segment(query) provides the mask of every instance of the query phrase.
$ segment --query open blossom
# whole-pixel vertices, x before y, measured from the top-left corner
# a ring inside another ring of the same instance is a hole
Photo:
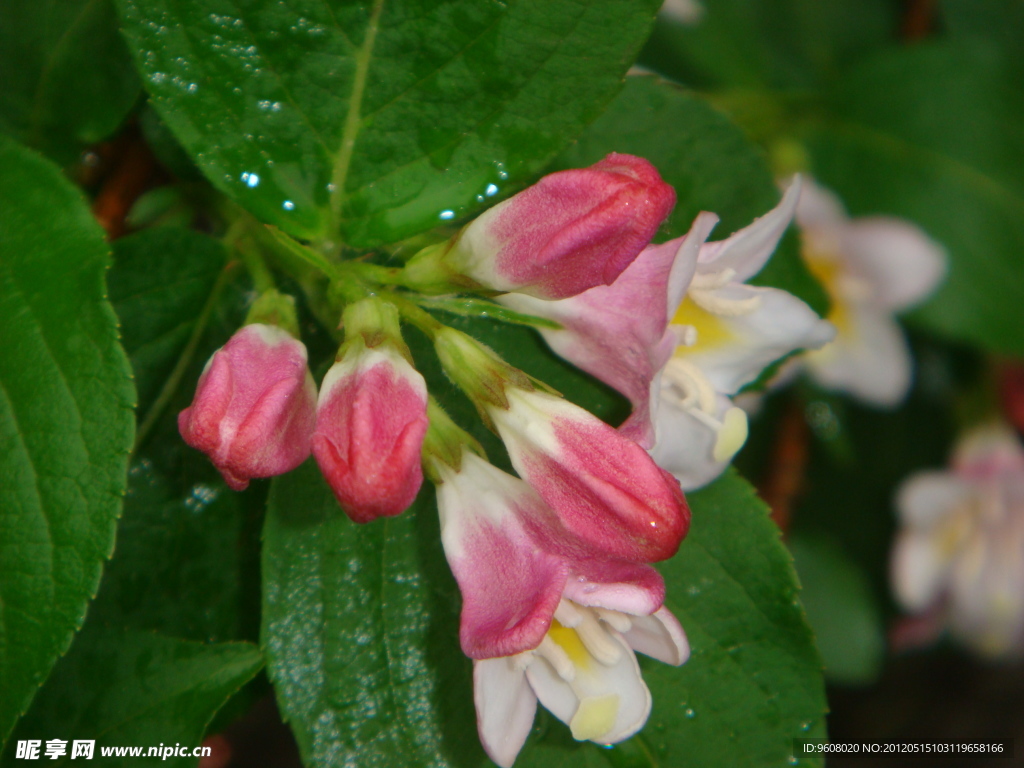
[[[675,192],[646,160],[630,155],[613,153],[589,168],[565,170],[545,176],[534,185],[490,209],[466,226],[449,247],[427,251],[410,261],[405,273],[413,285],[447,271],[456,282],[462,277],[488,289],[500,292],[513,290],[548,299],[569,297],[597,285],[612,283],[646,245],[675,204]]]
[[[681,626],[665,607],[650,615],[636,616],[621,612],[590,608],[563,600],[551,628],[537,648],[515,656],[474,661],[474,693],[480,738],[490,758],[504,768],[511,767],[531,728],[538,701],[569,726],[574,738],[607,745],[617,743],[637,733],[646,722],[651,710],[651,696],[641,674],[635,655],[636,651],[676,667],[687,660],[690,650]]]
[[[206,453],[233,490],[244,490],[252,478],[271,477],[294,469],[309,456],[315,417],[317,390],[307,365],[307,355],[305,345],[280,328],[262,324],[249,324],[237,331],[228,342],[210,358],[199,380],[192,404],[178,415],[179,432],[188,444]]]
[[[463,596],[460,638],[464,651],[474,659],[474,694],[481,740],[492,759],[501,766],[511,766],[530,731],[538,701],[571,727],[574,737],[609,744],[625,739],[641,728],[650,714],[651,698],[634,656],[636,650],[671,664],[683,664],[689,653],[683,629],[663,605],[664,582],[649,565],[610,558],[565,531],[556,515],[530,486],[466,451],[459,472],[439,464],[438,504],[445,552]]]
[[[971,434],[959,445],[949,471],[922,472],[909,478],[900,488],[897,503],[901,525],[892,557],[892,580],[897,599],[910,613],[932,612],[958,638],[987,657],[1024,654],[1024,449],[1012,431],[1002,426],[983,428]]]
[[[413,501],[422,483],[420,453],[427,426],[427,391],[424,379],[393,346],[385,343],[372,349],[357,341],[327,373],[322,384],[312,442],[312,450],[319,466],[343,509],[355,522],[367,522],[381,516],[394,516],[405,510]]]
[[[831,296],[832,306],[828,319],[839,329],[835,341],[805,358],[811,374],[824,387],[844,391],[876,406],[894,406],[903,400],[911,384],[912,362],[907,342],[893,315],[921,301],[932,292],[944,274],[946,261],[943,249],[915,226],[900,219],[878,216],[849,219],[834,194],[809,182],[797,209],[796,218],[802,234],[804,260]]]
[[[616,282],[555,303],[511,293],[499,300],[520,312],[551,318],[563,326],[558,330],[541,329],[549,345],[559,354],[629,397],[634,412],[620,430],[649,449],[657,463],[674,474],[686,489],[699,487],[716,477],[747,438],[746,416],[729,399],[767,366],[795,350],[820,346],[830,340],[835,331],[799,299],[780,289],[749,286],[744,283],[763,268],[793,216],[801,188],[795,182],[775,209],[722,242],[705,243],[718,218],[710,213],[699,214],[687,236],[647,248]]]
[[[677,480],[656,465],[639,445],[581,408],[550,394],[510,387],[505,390],[508,408],[491,407],[488,411],[517,471],[557,513],[563,525],[575,536],[611,556],[646,562],[666,559],[675,553],[689,526],[690,512]]]

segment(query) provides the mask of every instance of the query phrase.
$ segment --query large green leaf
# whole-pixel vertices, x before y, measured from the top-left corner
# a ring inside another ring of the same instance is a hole
[[[679,670],[652,663],[645,666],[645,676],[656,703],[643,735],[663,765],[736,766],[791,766],[793,738],[823,735],[826,705],[820,660],[798,598],[798,587],[791,558],[779,540],[779,531],[749,484],[731,471],[710,486],[688,496],[693,514],[692,529],[676,557],[661,566],[668,588],[666,602],[686,630],[692,649],[691,659]]]
[[[457,631],[458,594],[445,562],[427,488],[414,509],[398,517],[358,527],[342,512],[312,459],[297,470],[273,481],[264,536],[264,611],[262,641],[283,717],[291,724],[308,767],[352,765],[368,768],[385,766],[477,764],[483,755],[475,740],[469,662],[460,658]]]
[[[604,114],[592,124],[573,147],[558,158],[559,168],[586,165],[612,151],[632,153],[645,157],[655,165],[665,180],[677,190],[678,202],[662,233],[668,238],[686,234],[695,216],[703,210],[715,211],[722,220],[712,237],[719,240],[767,212],[778,202],[779,194],[763,152],[723,115],[696,96],[652,77],[629,77],[626,86]],[[827,300],[819,284],[810,276],[800,259],[794,238],[789,237],[783,243],[754,283],[782,288],[802,298],[820,313],[827,309]]]
[[[198,757],[145,757],[150,747],[181,745],[190,751],[201,744],[206,726],[231,695],[256,674],[263,664],[258,648],[248,643],[228,643],[209,645],[170,638],[160,634],[104,628],[91,623],[76,640],[70,652],[58,665],[16,732],[16,739],[67,740],[67,754],[56,760],[47,760],[46,765],[77,766],[82,758],[71,759],[73,740],[95,740],[94,760],[103,766],[157,765],[195,768]],[[133,756],[112,757],[103,755],[103,749],[114,747],[141,747],[143,757]],[[15,757],[13,739],[4,756],[4,765],[19,766],[25,763]]]
[[[267,0],[237,4],[228,0],[119,0],[125,30],[156,107],[214,184],[265,220],[293,234],[314,239],[334,238],[338,229],[346,244],[369,247],[403,238],[480,208],[487,198],[532,175],[590,121],[615,92],[649,30],[658,2],[651,0],[518,0],[504,3],[475,0],[331,0],[327,2]]]
[[[114,245],[115,265],[108,278],[109,297],[121,322],[123,343],[134,370],[141,412],[145,412],[177,362],[227,261],[227,254],[219,241],[194,231],[173,227],[163,227],[142,232],[116,241]]]
[[[307,763],[312,766],[478,765],[483,760],[474,728],[469,664],[458,647],[458,591],[445,566],[430,489],[403,516],[357,527],[342,512],[311,461],[296,472],[275,480],[270,500],[264,554],[265,597],[263,643],[282,712],[295,731]],[[823,733],[825,704],[820,662],[799,603],[792,564],[764,507],[744,482],[731,475],[691,497],[695,525],[677,556],[663,566],[669,589],[668,604],[684,624],[694,651],[691,660],[680,669],[645,662],[645,674],[656,705],[641,739],[661,765],[692,763],[703,766],[787,765],[793,738]],[[517,766],[556,766],[584,760],[600,766],[602,752],[592,745],[573,743],[562,725],[543,714]]]
[[[0,586],[0,737],[5,737],[58,656],[66,650],[99,583],[103,562],[112,552],[116,519],[120,512],[133,433],[132,404],[134,394],[127,361],[118,341],[115,316],[105,298],[104,274],[110,259],[102,234],[81,197],[53,165],[6,138],[0,137],[0,320],[5,348],[0,358]]]
[[[0,5],[0,119],[0,128],[49,153],[59,162],[66,163],[74,159],[82,145],[103,139],[117,128],[137,98],[140,84],[123,41],[118,33],[116,16],[111,0],[4,0]]]
[[[1020,321],[1020,273],[1024,263],[1024,132],[1024,93],[1006,78],[998,54],[982,45],[944,43],[917,46],[876,56],[849,74],[834,94],[828,116],[808,130],[816,176],[838,192],[854,215],[884,213],[905,217],[919,224],[949,250],[949,276],[936,295],[914,316],[934,330],[1002,352],[1024,353],[1024,326]]]

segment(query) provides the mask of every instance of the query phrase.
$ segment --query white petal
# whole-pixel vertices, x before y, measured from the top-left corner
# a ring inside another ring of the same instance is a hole
[[[675,666],[681,665],[689,658],[690,650],[683,628],[671,612],[667,608],[663,607],[651,615],[631,617],[632,628],[624,634],[625,640],[634,650],[660,661]]]
[[[720,219],[715,213],[701,212],[694,220],[689,231],[680,246],[671,268],[667,284],[667,304],[668,318],[670,319],[683,299],[696,270],[699,255],[704,248],[707,238]]]
[[[623,649],[616,661],[610,665],[602,664],[585,651],[586,660],[576,658],[579,654],[573,654],[576,676],[571,686],[563,680],[545,660],[538,658],[527,669],[527,677],[539,701],[557,717],[570,725],[574,738],[608,744],[619,742],[639,731],[649,716],[652,696],[643,680],[635,655],[620,634],[608,628],[609,636]],[[570,693],[572,697],[572,707],[567,706]]]
[[[649,453],[658,465],[675,476],[685,491],[695,490],[717,478],[728,464],[728,461],[715,461],[714,449],[718,439],[718,433],[674,402],[663,395],[660,403],[656,425],[656,443]],[[728,398],[718,397],[718,418],[722,418],[732,406]]]
[[[924,299],[938,284],[946,271],[946,257],[944,249],[916,226],[899,219],[883,217],[872,217],[853,220],[843,234],[841,247],[850,270],[863,276],[874,287],[873,300],[882,306],[894,310],[903,309]]]
[[[517,668],[513,657],[505,657],[474,662],[474,699],[476,708],[478,731],[482,745],[490,758],[502,768],[511,768],[531,729],[535,714],[537,699],[522,670]]]
[[[895,596],[904,607],[913,612],[919,612],[926,609],[937,600],[944,586],[947,576],[946,572],[950,564],[941,558],[936,542],[931,535],[904,532],[897,540],[892,559],[892,579]]]
[[[842,228],[849,223],[849,219],[841,202],[837,196],[811,179],[804,179],[799,202],[795,214],[796,221],[801,230],[808,231]]]
[[[715,296],[733,302],[756,300],[760,305],[750,313],[733,316],[714,316],[721,330],[721,338],[709,344],[702,344],[699,329],[696,345],[677,349],[676,353],[699,367],[719,392],[730,395],[757,378],[764,368],[796,350],[818,348],[835,338],[835,327],[818,317],[808,305],[788,292],[773,288],[760,288],[743,285],[730,285],[715,292]]]
[[[796,176],[777,206],[760,218],[723,241],[710,243],[701,248],[698,267],[698,271],[720,271],[726,269],[734,269],[736,282],[743,282],[759,272],[772,254],[792,219],[800,196],[801,185],[800,178]]]
[[[846,392],[870,404],[881,407],[894,407],[902,401],[911,387],[912,363],[909,349],[901,329],[893,318],[879,308],[856,304],[849,309],[850,318],[848,327],[839,326],[839,333],[834,341],[819,351],[807,354],[807,362],[813,376],[823,387]]]
[[[897,492],[896,506],[902,523],[917,529],[927,530],[944,520],[949,513],[965,502],[972,492],[971,484],[949,472],[935,471],[916,473],[903,482]]]

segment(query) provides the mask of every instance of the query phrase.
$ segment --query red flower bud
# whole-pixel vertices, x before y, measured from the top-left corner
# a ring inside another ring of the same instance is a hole
[[[252,478],[276,476],[295,468],[309,456],[314,423],[317,391],[307,365],[307,353],[303,343],[276,326],[250,324],[237,331],[223,348],[214,353],[200,377],[192,404],[178,415],[178,426],[183,439],[191,446],[207,454],[233,490],[244,490]]]

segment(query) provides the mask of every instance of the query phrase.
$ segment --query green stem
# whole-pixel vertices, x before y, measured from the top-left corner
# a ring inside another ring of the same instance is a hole
[[[376,283],[383,285],[404,285],[404,276],[402,268],[389,267],[357,261],[350,262],[351,268],[361,274],[364,278]]]
[[[191,335],[176,364],[157,397],[139,424],[132,452],[136,453],[145,442],[156,423],[175,394],[194,356],[215,307],[234,270],[234,264],[229,263],[221,272],[196,322]]]
[[[253,281],[256,291],[261,294],[276,288],[276,283],[260,252],[259,248],[254,244],[238,242],[236,249],[244,263]]]
[[[403,318],[427,335],[432,341],[436,339],[438,333],[448,327],[435,319],[432,315],[401,295],[395,292],[389,292],[386,299],[395,305]]]

